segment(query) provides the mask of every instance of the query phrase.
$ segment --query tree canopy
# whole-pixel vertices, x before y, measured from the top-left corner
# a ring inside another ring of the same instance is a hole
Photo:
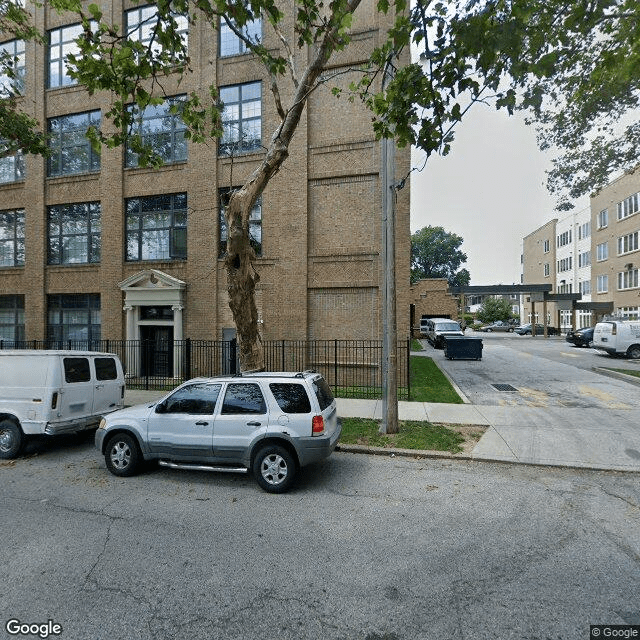
[[[605,185],[612,171],[632,167],[639,158],[640,128],[637,119],[625,120],[640,105],[640,4],[635,0],[419,0],[409,8],[407,0],[376,0],[376,11],[387,16],[388,32],[379,34],[379,46],[358,69],[360,79],[342,91],[350,100],[360,99],[370,108],[376,137],[394,137],[399,146],[414,145],[428,155],[450,152],[456,125],[476,102],[509,110],[524,109],[539,126],[541,146],[561,150],[549,180],[551,189],[569,194],[562,204],[570,206],[570,198]],[[351,27],[361,0],[304,0],[294,3],[271,0],[156,0],[157,12],[146,41],[124,30],[96,5],[77,0],[45,0],[47,9],[74,13],[83,24],[78,53],[68,56],[69,74],[91,93],[108,92],[112,99],[100,130],[88,130],[94,145],[120,146],[125,139],[144,164],[159,164],[159,159],[131,127],[144,109],[167,99],[167,90],[191,72],[188,45],[184,37],[183,21],[217,31],[222,20],[264,66],[279,121],[264,149],[263,159],[242,187],[232,192],[224,212],[228,230],[226,263],[230,304],[238,332],[242,370],[260,368],[262,360],[254,292],[259,276],[253,265],[255,257],[250,241],[249,218],[253,204],[282,165],[309,95],[322,83],[331,82],[330,75],[323,75],[331,56],[351,46]],[[5,83],[0,98],[0,153],[8,154],[18,149],[33,153],[47,152],[45,127],[20,111],[23,103]],[[188,128],[187,137],[197,142],[225,136],[219,87],[209,86],[202,93],[192,92],[176,106]],[[27,11],[11,0],[0,0],[0,26],[5,36],[43,41]],[[273,32],[281,47],[268,49],[249,27],[258,16]],[[398,62],[411,44],[420,52],[421,62],[403,65]],[[4,55],[0,60],[7,77],[13,73],[12,56]]]
[[[489,296],[485,298],[476,315],[478,319],[483,323],[489,323],[499,321],[508,321],[514,317],[511,304],[509,301],[500,297]]]
[[[461,236],[448,232],[441,226],[427,226],[411,235],[411,282],[424,278],[446,278],[451,286],[460,286],[469,285],[470,275],[466,268],[459,268],[467,261],[467,255],[459,249],[464,240]]]

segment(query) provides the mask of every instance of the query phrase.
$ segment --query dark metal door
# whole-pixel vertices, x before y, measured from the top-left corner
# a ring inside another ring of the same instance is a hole
[[[159,326],[141,326],[142,372],[142,376],[170,377],[173,376],[173,327]]]

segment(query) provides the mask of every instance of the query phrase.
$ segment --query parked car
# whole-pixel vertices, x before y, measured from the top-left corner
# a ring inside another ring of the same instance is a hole
[[[571,343],[579,347],[588,347],[592,344],[594,332],[594,327],[585,327],[574,331],[570,330],[566,336],[566,341]]]
[[[427,339],[434,348],[439,349],[444,348],[444,337],[456,335],[463,336],[464,334],[459,323],[453,320],[445,318],[431,318],[427,320],[426,329],[426,335]]]
[[[593,346],[597,349],[604,351],[612,355],[625,355],[630,358],[635,359],[640,359],[640,321],[611,320],[599,323],[595,325],[593,340]]]
[[[515,332],[520,335],[532,335],[532,327],[531,323],[529,323],[515,328]],[[544,335],[544,325],[536,323],[536,335]],[[558,335],[558,331],[555,327],[551,326],[547,326],[547,335]]]
[[[497,321],[492,323],[482,326],[476,329],[476,330],[484,332],[502,331],[503,332],[513,332],[515,328],[510,322]]]
[[[104,419],[96,432],[95,446],[104,456],[108,470],[115,475],[124,477],[133,475],[140,470],[143,461],[156,460],[163,466],[178,469],[252,473],[263,490],[274,493],[281,493],[289,489],[300,468],[329,456],[335,448],[341,434],[341,424],[337,416],[336,402],[328,385],[320,374],[313,372],[295,373],[261,373],[230,377],[200,378],[189,380],[156,403],[136,406],[115,412]]]
[[[9,459],[17,457],[30,437],[39,435],[50,436],[73,433],[96,428],[103,416],[124,406],[125,383],[122,365],[117,355],[110,353],[64,350],[0,350],[0,459]]]

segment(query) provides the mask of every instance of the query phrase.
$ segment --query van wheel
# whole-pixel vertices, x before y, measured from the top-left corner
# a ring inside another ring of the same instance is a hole
[[[640,345],[633,345],[628,348],[627,353],[628,357],[632,359],[640,359]]]
[[[136,441],[128,434],[122,433],[114,436],[108,442],[105,451],[105,460],[107,468],[112,474],[122,477],[128,477],[136,474],[140,468],[141,454]]]
[[[13,420],[5,419],[0,422],[0,459],[12,459],[17,457],[20,453],[25,443],[25,437],[20,428]]]
[[[288,451],[283,447],[275,445],[271,445],[263,448],[259,451],[254,460],[253,467],[253,474],[261,488],[266,491],[272,493],[282,493],[287,491],[292,485],[296,472],[296,462]]]

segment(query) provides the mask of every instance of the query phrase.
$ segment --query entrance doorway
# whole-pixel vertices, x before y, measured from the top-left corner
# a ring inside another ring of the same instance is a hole
[[[141,374],[144,376],[150,376],[169,377],[173,376],[173,327],[167,326],[140,325],[141,349]]]

